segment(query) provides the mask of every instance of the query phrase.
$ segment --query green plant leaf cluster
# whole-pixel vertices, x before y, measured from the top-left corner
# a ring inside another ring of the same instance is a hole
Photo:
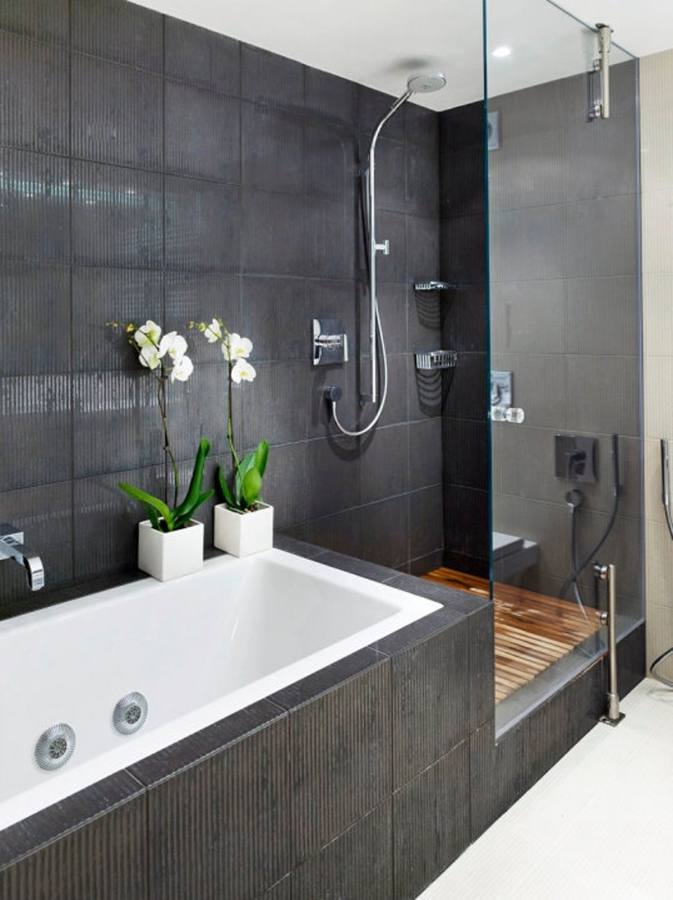
[[[218,470],[218,481],[224,502],[232,509],[243,511],[249,510],[259,501],[268,458],[269,446],[264,439],[236,465],[232,485],[228,483],[226,474],[221,466]]]
[[[127,483],[120,483],[119,488],[132,498],[145,506],[152,527],[156,530],[164,532],[172,532],[184,528],[188,523],[197,508],[207,501],[214,493],[214,489],[203,490],[203,482],[205,462],[211,447],[208,439],[202,438],[200,442],[188,491],[183,501],[179,504],[172,508],[162,500],[143,490]]]

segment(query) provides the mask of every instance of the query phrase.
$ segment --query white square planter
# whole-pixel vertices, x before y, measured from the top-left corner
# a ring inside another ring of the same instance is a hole
[[[199,571],[203,566],[204,524],[192,519],[187,526],[179,530],[167,533],[160,532],[152,528],[151,523],[147,520],[140,522],[138,528],[138,567],[143,571],[162,581],[166,581]]]
[[[273,507],[260,503],[255,511],[240,512],[231,510],[224,504],[216,505],[214,509],[214,546],[239,558],[270,549],[273,545]]]

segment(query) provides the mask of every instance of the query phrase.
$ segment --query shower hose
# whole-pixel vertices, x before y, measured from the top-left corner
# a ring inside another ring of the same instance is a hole
[[[667,526],[672,539],[673,537],[673,521],[670,502],[669,460],[668,441],[662,438],[661,445],[661,465],[662,487],[662,500],[664,507]],[[673,681],[667,678],[656,671],[658,666],[668,658],[673,656],[673,646],[656,657],[650,666],[649,672],[651,676],[669,688],[673,688]]]
[[[569,493],[579,495],[579,501],[574,502],[568,501],[571,508],[571,573],[563,584],[559,593],[559,597],[564,598],[568,591],[572,587],[574,598],[586,619],[586,614],[579,584],[579,577],[586,568],[594,559],[607,540],[614,526],[618,514],[621,491],[619,453],[619,438],[618,434],[613,434],[611,439],[612,443],[612,493],[613,497],[610,518],[600,538],[582,560],[578,562],[579,555],[577,533],[577,512],[581,502],[581,495],[579,491],[573,491]]]

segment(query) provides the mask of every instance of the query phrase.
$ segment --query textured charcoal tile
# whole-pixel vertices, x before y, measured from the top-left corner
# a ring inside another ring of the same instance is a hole
[[[439,150],[439,125],[440,115],[412,101],[406,105],[405,135],[407,143],[418,145],[430,151]]]
[[[406,371],[408,410],[409,420],[413,422],[428,417],[438,417],[442,414],[442,410],[449,393],[450,378],[455,370],[449,370],[447,379],[441,370],[429,371],[416,369],[414,354],[408,354],[403,357]]]
[[[255,410],[254,415],[245,417],[243,432],[243,445],[253,447],[261,440],[265,439],[272,444],[303,440],[307,437],[308,385],[307,363],[303,362],[284,362],[261,363],[256,367],[257,375],[254,387],[254,398]],[[241,385],[239,389],[244,389],[246,385]]]
[[[188,355],[196,363],[222,363],[221,344],[208,342],[200,332],[187,328],[190,321],[210,323],[214,317],[221,318],[230,332],[242,333],[242,318],[240,312],[240,281],[237,275],[217,273],[167,272],[165,282],[166,331],[175,330],[184,335],[188,342]],[[253,354],[257,357],[257,341]]]
[[[165,72],[166,76],[219,92],[236,96],[240,95],[240,47],[239,42],[231,38],[172,17],[167,16],[165,20]]]
[[[497,744],[492,720],[470,735],[471,839],[475,840],[501,815],[529,789],[531,782],[526,766],[526,729],[522,726],[515,726],[499,738]]]
[[[241,179],[240,101],[235,98],[222,96],[191,85],[167,81],[165,101],[166,107],[166,171],[238,183]]]
[[[290,873],[274,885],[264,894],[264,900],[292,900],[292,873]]]
[[[395,569],[378,565],[365,560],[328,551],[321,556],[320,560],[321,564],[326,565],[349,572],[368,579],[382,583],[396,577],[398,573]]]
[[[455,746],[468,735],[469,715],[468,622],[466,618],[424,641],[392,657],[393,784],[396,788],[404,784]]]
[[[397,569],[409,560],[409,517],[407,496],[400,496],[363,506],[361,510],[361,546],[358,554],[374,563]]]
[[[303,275],[305,266],[305,203],[303,198],[298,196],[277,194],[246,189],[243,194],[242,265],[243,273],[289,275]]]
[[[357,116],[357,85],[353,82],[329,73],[308,66],[305,70],[305,103],[307,112],[319,114],[327,119],[350,125],[354,122]]]
[[[376,200],[377,210],[389,210],[404,213],[407,207],[405,166],[406,162],[406,149],[404,143],[391,139],[387,136],[381,137],[377,143],[376,152]],[[363,133],[360,137],[360,159],[367,159],[370,137],[369,133]]]
[[[0,413],[3,423],[0,456],[3,460],[0,477],[0,491],[64,481],[71,477],[70,445],[71,441],[71,403],[68,376],[64,374],[44,375],[7,376],[0,380]]]
[[[638,218],[637,199],[632,193],[622,196],[598,198],[568,204],[565,268],[568,276],[635,275],[637,271],[638,254],[637,225]]]
[[[331,900],[335,898],[352,898],[361,897],[370,900],[389,900],[393,895],[393,867],[391,845],[392,823],[391,808],[389,800],[363,818],[329,844],[292,874],[292,900]]]
[[[350,359],[356,354],[359,343],[357,330],[360,289],[358,283],[352,280],[308,279],[305,281],[306,291],[306,314],[307,320],[314,318],[337,318],[343,320],[345,330],[348,336]]]
[[[412,285],[407,285],[407,314],[408,340],[407,349],[412,352],[428,350],[442,346],[442,327],[444,320],[449,317],[454,318],[456,311],[452,302],[448,308],[440,298],[440,294],[436,292],[418,292],[414,290]],[[450,349],[456,349],[455,342],[451,342]]]
[[[440,235],[440,254],[442,277],[450,282],[461,285],[483,283],[486,277],[485,249],[486,227],[483,214],[472,215],[443,220]],[[496,267],[498,256],[493,264],[493,279],[499,280],[501,270]],[[495,253],[499,253],[500,241],[495,243]],[[500,225],[495,221],[491,226],[492,232]],[[525,243],[524,237],[521,244]]]
[[[60,839],[70,831],[86,826],[89,820],[104,816],[114,808],[127,803],[138,797],[145,791],[126,771],[121,771],[73,794],[61,801],[46,807],[18,823],[3,830],[0,857],[0,870],[35,852],[36,848]]]
[[[426,615],[410,625],[406,626],[375,642],[371,647],[385,656],[394,656],[427,641],[431,637],[462,621],[465,617],[463,613],[445,606]],[[387,586],[407,591],[407,584],[414,576],[406,575],[398,575],[386,581]]]
[[[307,359],[309,351],[309,318],[316,314],[313,309],[306,310],[304,280],[296,278],[285,278],[245,276],[242,282],[242,333],[253,336],[254,344],[253,353],[255,360],[276,360]]]
[[[365,504],[405,493],[408,489],[408,426],[404,424],[375,429],[371,436],[363,446],[360,471],[361,483],[361,502]]]
[[[203,748],[209,755],[173,777],[154,785],[148,792],[149,849],[149,878],[156,895],[168,900],[182,900],[187,897],[253,900],[291,870],[293,862],[287,822],[290,811],[290,788],[287,771],[288,731],[285,717],[265,724],[255,723],[257,731],[218,750],[216,742],[203,741]],[[219,723],[199,735],[206,735],[224,724]],[[198,735],[186,740],[198,740]]]
[[[31,818],[19,829],[24,830],[23,838],[32,838],[43,845],[13,865],[0,871],[0,899],[5,900],[92,900],[145,900],[148,888],[145,808],[144,798],[137,795],[137,787],[126,773],[119,773]],[[83,823],[68,832],[62,825],[66,818]],[[48,843],[46,835],[62,829],[63,836]],[[113,804],[114,808],[102,815],[95,815]]]
[[[314,559],[322,555],[326,552],[322,547],[307,543],[304,541],[282,534],[274,534],[274,547],[281,550],[309,559]]]
[[[186,383],[174,383],[168,390],[168,409],[173,447],[178,459],[193,462],[200,437],[207,437],[211,443],[211,454],[225,452],[226,436],[227,371],[224,364],[196,366],[192,375]],[[242,382],[234,393],[234,417],[240,434],[241,408],[246,401],[243,392],[251,386]]]
[[[72,234],[74,263],[82,265],[101,265],[146,268],[160,267],[162,255],[162,229],[161,176],[158,174],[85,162],[74,162],[73,166],[72,207]]]
[[[413,215],[408,215],[406,225],[407,249],[407,265],[408,281],[412,283],[430,280],[438,277],[440,273],[440,223],[436,218]],[[420,295],[425,300],[440,301],[446,295],[442,294]]]
[[[307,445],[307,484],[324,485],[327,489],[311,492],[309,499],[308,517],[312,519],[329,515],[342,510],[359,505],[360,498],[359,457],[357,450],[345,444],[341,445],[326,439],[310,441]],[[329,549],[341,549],[336,546]]]
[[[412,490],[440,483],[442,479],[442,458],[443,454],[442,435],[442,421],[438,418],[410,423],[409,430],[409,488]]]
[[[282,446],[273,447],[270,452],[264,479],[262,494],[263,500],[274,507],[274,527],[285,529],[305,520],[307,502],[305,472],[305,447],[301,442]]]
[[[307,523],[305,531],[308,540],[326,549],[341,553],[353,555],[362,553],[361,538],[362,531],[361,508],[352,508],[333,515],[312,519]]]
[[[302,193],[304,185],[304,130],[302,118],[296,114],[264,105],[243,102],[241,114],[242,150],[242,183],[252,187],[269,190]]]
[[[137,523],[148,518],[145,509],[121,492],[118,487],[119,482],[131,483],[159,497],[164,497],[164,470],[162,466],[139,470],[118,472],[74,481],[74,513],[75,579],[80,580],[91,579],[103,574],[128,573],[135,570],[137,563]]]
[[[351,201],[354,215],[356,207],[356,181],[355,142],[352,134],[344,131],[342,127],[320,121],[309,121],[305,123],[304,136],[305,166],[305,185],[307,193],[318,196],[330,196],[336,198],[345,198]]]
[[[381,655],[368,647],[353,653],[315,672],[279,691],[269,695],[268,700],[287,710],[292,710],[309,702],[340,686],[350,679],[356,677],[382,661]],[[325,559],[336,554],[327,553],[320,560],[321,564],[331,564]]]
[[[407,289],[405,285],[392,283],[381,284],[377,291],[382,326],[385,338],[387,353],[404,353],[407,348],[407,312],[406,295]],[[368,340],[369,328],[369,302],[361,303],[360,311],[361,315],[360,333],[364,340]]]
[[[645,640],[645,627],[642,623],[620,641],[618,647],[618,663],[619,691],[621,699],[627,695],[646,675]]]
[[[566,243],[574,239],[584,243],[585,237],[579,237],[579,233],[586,235],[584,227],[569,223],[566,230],[566,206],[561,204],[495,212],[490,217],[492,277],[494,281],[510,281],[536,279],[552,279],[562,277],[566,271],[573,271],[575,266],[566,264]],[[578,270],[574,274],[583,274]],[[476,279],[467,278],[470,282]]]
[[[0,32],[0,113],[3,123],[3,144],[27,150],[61,154],[68,152],[69,98],[68,53],[59,47],[39,44],[21,36]]]
[[[165,217],[166,263],[168,269],[196,271],[238,271],[239,265],[241,236],[240,221],[240,188],[190,178],[166,177]]]
[[[481,144],[446,151],[440,155],[440,210],[443,217],[450,218],[484,214],[484,168],[483,149]]]
[[[449,483],[484,489],[488,488],[489,473],[488,426],[486,422],[442,417],[442,444],[444,459],[444,476]]]
[[[137,371],[85,372],[73,376],[74,476],[78,478],[122,470],[135,469],[161,463],[163,459],[161,422],[156,397],[157,380],[137,365]]]
[[[566,339],[568,353],[638,355],[638,313],[639,307],[637,281],[633,276],[622,277],[568,279],[565,283],[567,292]]]
[[[72,555],[72,494],[70,481],[54,484],[8,491],[0,494],[0,504],[4,521],[10,522],[24,531],[26,543],[37,550],[44,563],[46,578],[46,587],[38,594],[31,594],[27,586],[25,573],[18,565],[8,564],[0,566],[0,617],[4,618],[26,612],[28,600],[31,609],[43,602],[48,602],[50,591],[71,581],[73,576]],[[9,458],[3,447],[2,457],[4,462]]]
[[[469,730],[473,731],[492,718],[494,714],[494,610],[490,603],[476,610],[469,618],[469,638],[468,655],[469,659],[470,723]]]
[[[439,212],[440,190],[439,176],[440,172],[438,147],[425,147],[407,144],[406,161],[406,207],[408,212],[423,216],[437,216]]]
[[[68,371],[70,355],[69,324],[70,319],[69,276],[67,268],[14,261],[0,262],[0,294],[3,298],[3,327],[0,333],[0,376],[10,375],[59,373]],[[44,341],[44,332],[60,336],[57,340]],[[34,327],[39,320],[42,329]]]
[[[72,274],[73,307],[76,312],[73,323],[73,364],[75,371],[108,371],[119,369],[138,371],[139,364],[137,354],[129,344],[127,335],[110,327],[106,323],[115,321],[121,324],[128,322],[143,323],[148,319],[158,322],[162,322],[162,274],[158,271],[87,267],[75,267]]]
[[[601,119],[598,129],[591,126],[597,123],[583,123],[567,130],[567,151],[568,193],[569,199],[592,198],[633,193],[637,190],[637,155],[638,142],[635,117],[613,117],[606,121]]]
[[[161,15],[142,6],[120,0],[72,0],[72,35],[73,49],[85,52],[95,56],[109,59],[161,73],[163,47]]]
[[[433,551],[442,548],[444,544],[443,527],[443,499],[441,483],[412,493],[409,497],[409,558],[415,558],[428,555]]]
[[[416,417],[412,413],[412,409],[409,403],[407,385],[411,357],[407,354],[389,354],[387,359],[388,367],[388,395],[386,405],[379,421],[380,426],[384,426],[403,422]],[[361,384],[369,386],[369,359],[362,359],[362,367]],[[361,418],[364,425],[371,420],[372,410],[370,403],[363,408]]]
[[[421,576],[444,565],[444,549],[442,548],[423,556],[414,559],[410,559],[407,572],[413,576]]]
[[[290,107],[302,108],[304,103],[304,66],[295,61],[246,44],[241,44],[241,62],[242,96],[249,100]]]
[[[73,58],[72,149],[73,157],[150,169],[158,169],[161,165],[163,123],[162,118],[162,82],[160,76],[107,61],[74,53]]]
[[[449,347],[459,352],[473,352],[480,351],[485,352],[487,344],[486,338],[489,324],[490,311],[487,306],[484,285],[464,285],[450,295],[450,307],[443,319],[443,338],[447,343]]]
[[[0,152],[0,250],[2,256],[28,260],[38,260],[42,263],[53,262],[68,263],[70,251],[70,236],[68,228],[69,190],[68,163],[66,159],[35,154],[3,148]]]
[[[437,582],[431,581],[405,574],[399,574],[389,583],[394,587],[404,590],[408,592],[440,603],[447,609],[460,616],[469,615],[483,608],[488,604],[488,600],[458,589],[451,588]]]
[[[489,203],[491,209],[508,209],[564,203],[567,193],[567,182],[571,179],[567,170],[566,132],[561,127],[552,130],[530,134],[511,134],[503,141],[499,151],[489,154]]]
[[[334,200],[321,197],[307,197],[304,210],[306,247],[305,264],[305,274],[315,277],[326,278],[353,278],[355,273],[355,251],[356,231],[352,208],[347,199]]]
[[[7,31],[29,36],[48,43],[58,43],[67,44],[69,37],[68,0],[54,0],[48,4],[42,0],[5,0],[0,11],[0,28]]]
[[[467,147],[472,148],[481,146],[483,142],[484,128],[484,103],[480,101],[444,111],[439,114],[440,144],[442,151],[454,150]]]
[[[576,323],[570,314],[567,299],[570,282],[562,279],[547,281],[504,282],[492,284],[490,290],[492,345],[495,350],[531,353],[563,353],[566,348],[566,327],[569,333],[578,325],[584,332],[586,320],[592,313],[576,310]]]
[[[445,385],[446,399],[444,411],[448,416],[458,419],[469,419],[485,422],[487,413],[486,407],[487,395],[487,377],[489,369],[489,358],[484,352],[464,352],[459,355],[456,367],[448,371]],[[517,400],[529,413],[521,394],[521,373],[516,371]],[[493,365],[498,368],[508,368],[505,366]],[[494,364],[500,361],[494,358]]]
[[[459,486],[444,484],[445,502],[445,514],[444,529],[446,549],[459,554],[483,559],[487,558],[490,545],[488,526],[489,495],[487,491]]]
[[[289,717],[293,840],[299,862],[313,854],[386,798],[390,792],[390,746],[389,663],[385,661],[372,666],[334,689],[293,710]]]
[[[462,853],[470,842],[470,763],[469,744],[466,740],[424,772],[393,795],[394,897],[398,900],[412,900]]]

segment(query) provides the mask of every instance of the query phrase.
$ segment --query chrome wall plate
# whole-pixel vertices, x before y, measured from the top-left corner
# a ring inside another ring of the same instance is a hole
[[[505,371],[491,370],[491,407],[498,407],[506,409],[512,406],[513,393],[512,384],[512,371]]]
[[[314,318],[312,322],[312,357],[314,366],[343,364],[348,361],[348,339],[344,327],[343,321],[335,318],[324,318],[320,319]]]
[[[487,147],[488,151],[500,149],[500,113],[497,109],[487,114]]]

